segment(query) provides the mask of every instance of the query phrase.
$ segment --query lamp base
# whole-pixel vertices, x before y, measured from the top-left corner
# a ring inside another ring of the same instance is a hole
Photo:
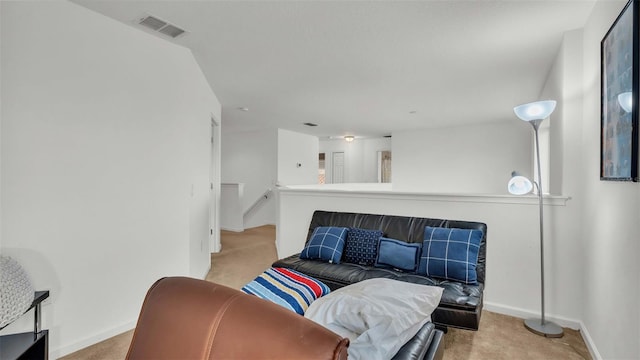
[[[538,335],[547,337],[552,338],[558,338],[563,337],[564,333],[563,328],[554,323],[546,320],[543,325],[541,319],[528,319],[524,321],[524,326],[530,331]]]

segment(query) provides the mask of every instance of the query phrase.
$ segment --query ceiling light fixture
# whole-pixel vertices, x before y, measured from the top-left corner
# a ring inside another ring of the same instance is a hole
[[[247,107],[238,107],[237,109],[241,111],[248,112],[249,110],[249,108]]]
[[[344,140],[348,142],[350,142],[354,141],[355,137],[350,135],[346,136],[344,136]]]

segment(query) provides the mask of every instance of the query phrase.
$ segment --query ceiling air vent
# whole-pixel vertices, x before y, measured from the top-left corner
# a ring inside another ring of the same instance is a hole
[[[314,127],[318,126],[317,124],[308,122],[304,122],[306,123],[303,123],[303,125],[310,126],[310,127]]]
[[[138,20],[138,24],[143,26],[156,32],[158,32],[168,36],[172,38],[176,38],[186,33],[186,31],[176,26],[158,18],[150,15],[146,15]]]
[[[179,28],[175,26],[168,24],[159,30],[159,32],[169,36],[173,38],[175,38],[185,33],[185,30]]]

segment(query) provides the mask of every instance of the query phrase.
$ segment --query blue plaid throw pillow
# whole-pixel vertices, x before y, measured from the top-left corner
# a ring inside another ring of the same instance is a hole
[[[339,264],[343,251],[348,230],[348,228],[342,227],[317,227],[314,231],[310,239],[300,254],[300,259],[320,259],[332,263]]]
[[[343,262],[352,263],[367,266],[371,266],[375,263],[377,252],[378,242],[383,233],[382,231],[376,230],[371,230],[355,228],[350,228],[348,232],[343,254]]]
[[[425,227],[424,238],[418,271],[419,274],[458,281],[468,284],[477,284],[477,277],[476,268],[481,240],[483,236],[483,232],[479,230],[431,227]]]

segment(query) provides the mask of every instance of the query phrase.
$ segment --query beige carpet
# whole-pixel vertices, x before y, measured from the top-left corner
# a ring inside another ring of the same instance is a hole
[[[256,228],[248,229],[241,233],[226,231],[221,232],[222,251],[216,254],[212,254],[212,269],[207,276],[206,280],[225,285],[234,288],[239,289],[252,280],[270,266],[277,258],[275,243],[275,226],[263,226]]]
[[[484,359],[498,360],[503,359],[542,360],[563,359],[591,359],[588,351],[579,332],[565,328],[565,337],[558,339],[549,339],[532,334],[524,328],[521,319],[485,311],[483,311],[479,331],[468,331],[452,329],[445,335],[445,360]],[[275,228],[271,226],[263,226],[238,233],[223,231],[221,236],[222,250],[219,254],[212,254],[212,269],[205,279],[238,289],[269,267],[276,258],[275,241]],[[63,360],[117,360],[124,359],[132,336],[132,330],[64,357]]]

